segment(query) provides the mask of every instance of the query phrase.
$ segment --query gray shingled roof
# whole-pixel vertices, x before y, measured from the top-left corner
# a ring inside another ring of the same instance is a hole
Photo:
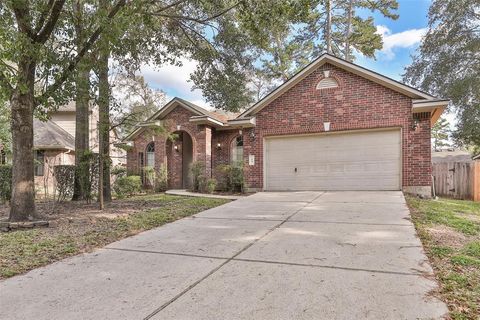
[[[74,137],[51,120],[44,122],[34,118],[34,148],[39,149],[66,149],[75,150],[75,141]]]

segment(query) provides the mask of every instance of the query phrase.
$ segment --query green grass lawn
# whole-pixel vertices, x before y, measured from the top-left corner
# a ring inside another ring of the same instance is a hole
[[[441,286],[439,294],[448,305],[450,310],[452,319],[480,319],[480,203],[469,201],[445,199],[433,200],[424,200],[412,197],[407,197],[407,201],[412,213],[412,218]]]
[[[63,219],[55,228],[44,228],[18,231],[6,233],[0,233],[0,278],[5,278],[26,272],[32,269],[84,252],[88,252],[118,240],[162,225],[176,220],[228,202],[229,200],[204,198],[182,197],[159,194],[139,196],[123,200],[113,201],[115,206],[122,207],[122,201],[128,201],[128,205],[132,206],[138,203],[138,211],[127,215],[109,217],[95,216],[86,211],[82,220]]]

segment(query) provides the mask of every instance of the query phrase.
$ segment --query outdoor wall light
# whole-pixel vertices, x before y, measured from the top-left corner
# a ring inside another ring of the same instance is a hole
[[[221,148],[221,143],[217,143],[216,146],[216,148],[220,150]]]
[[[256,136],[254,131],[252,129],[250,132],[250,137],[252,141],[255,140]]]
[[[241,129],[239,131],[239,135],[243,135],[241,134],[243,133]]]
[[[414,117],[413,121],[411,129],[412,127],[412,131],[416,131],[416,129],[417,129],[420,122],[419,119],[415,118]]]
[[[177,152],[179,152],[179,149],[178,145],[174,145],[174,150]]]

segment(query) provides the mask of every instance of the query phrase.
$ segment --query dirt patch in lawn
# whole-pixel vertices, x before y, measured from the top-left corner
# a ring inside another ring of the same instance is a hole
[[[109,204],[104,211],[100,211],[97,204],[88,204],[80,202],[67,202],[52,208],[50,203],[41,201],[38,205],[38,210],[50,223],[50,227],[0,233],[0,279],[10,277],[79,253],[88,252],[118,240],[162,225],[176,220],[228,202],[230,200],[220,199],[186,197],[157,194],[136,197],[120,200],[116,200]],[[2,207],[5,216],[9,208]]]
[[[445,246],[455,248],[462,248],[467,242],[468,244],[469,237],[457,231],[450,227],[442,225],[434,225],[436,226],[426,227],[426,230],[431,237],[435,245],[440,246]]]

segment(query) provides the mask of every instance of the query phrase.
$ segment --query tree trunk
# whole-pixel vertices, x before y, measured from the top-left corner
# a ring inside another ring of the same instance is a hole
[[[101,54],[99,64],[99,151],[103,165],[103,191],[104,201],[108,202],[111,201],[110,169],[110,137],[109,133],[110,129],[110,114],[109,109],[110,95],[110,91],[108,75],[108,62],[109,54],[105,55]]]
[[[110,54],[109,44],[104,36],[101,43],[99,53],[98,69],[99,87],[99,148],[100,161],[103,163],[99,168],[99,176],[102,176],[103,201],[107,202],[111,202],[110,166],[111,161],[110,158],[110,141],[109,137],[110,129],[110,88],[108,76],[109,69],[108,62]]]
[[[17,88],[13,93],[10,101],[11,105],[11,119],[12,141],[13,157],[12,178],[12,191],[9,221],[25,221],[37,218],[35,206],[34,177],[33,131],[34,92],[35,72],[36,64],[31,61],[26,61],[18,64],[19,81]]]
[[[83,200],[87,199],[88,187],[90,184],[90,174],[84,169],[88,166],[81,164],[85,161],[84,154],[90,150],[89,119],[90,81],[90,62],[87,56],[82,59],[78,65],[75,78],[76,92],[75,105],[76,109],[75,140],[75,164],[74,191],[72,200]],[[75,19],[74,25],[76,36],[76,45],[79,49],[83,44],[85,36],[83,26],[83,22],[84,4],[82,0],[76,0],[73,5],[73,12]]]
[[[332,53],[331,34],[332,23],[331,12],[331,0],[326,0],[326,11],[327,15],[326,28],[325,35],[326,33],[326,39],[327,53],[331,54]]]
[[[76,114],[75,141],[75,167],[76,165],[74,184],[74,192],[72,200],[82,200],[86,199],[86,192],[85,187],[89,182],[89,173],[81,169],[81,164],[85,153],[89,151],[89,106],[90,94],[89,96],[90,82],[89,78],[90,74],[89,62],[82,61],[78,66],[76,78],[76,102],[75,100]]]
[[[351,61],[350,56],[350,39],[352,31],[352,23],[353,11],[354,3],[353,5],[354,0],[349,0],[347,18],[347,22],[345,40],[345,49],[344,56],[345,60],[350,61]]]

